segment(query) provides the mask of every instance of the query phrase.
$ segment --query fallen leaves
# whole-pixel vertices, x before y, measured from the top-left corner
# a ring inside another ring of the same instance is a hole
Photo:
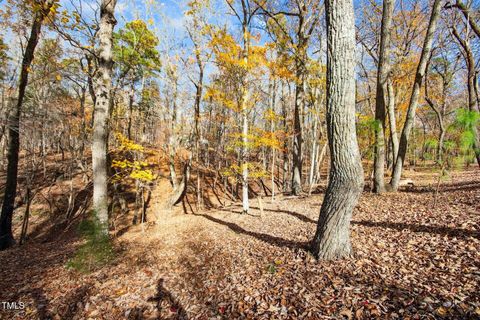
[[[122,254],[110,265],[91,274],[83,275],[66,270],[64,266],[75,247],[75,242],[36,244],[0,253],[1,264],[0,279],[8,279],[0,284],[0,299],[23,301],[27,306],[23,313],[11,314],[0,310],[0,318],[17,319],[34,319],[42,317],[77,319],[310,319],[417,319],[427,318],[448,319],[474,319],[480,317],[479,285],[480,273],[480,189],[470,186],[480,182],[478,176],[469,171],[456,178],[455,188],[446,183],[435,208],[431,207],[432,193],[421,187],[379,197],[365,192],[353,216],[351,241],[355,254],[353,258],[333,262],[317,261],[304,249],[315,232],[322,195],[316,195],[306,198],[279,199],[274,203],[265,202],[263,217],[239,215],[235,206],[223,210],[202,212],[198,215],[163,217],[155,230],[137,234],[128,232],[118,240],[117,246],[122,248]],[[83,295],[68,295],[85,286]],[[463,190],[461,180],[469,187]]]

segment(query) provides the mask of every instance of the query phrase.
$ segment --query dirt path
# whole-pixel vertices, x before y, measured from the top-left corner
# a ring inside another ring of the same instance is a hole
[[[0,312],[1,319],[299,319],[376,318],[383,319],[431,319],[436,318],[475,319],[480,317],[480,178],[477,170],[457,174],[443,186],[436,205],[433,209],[433,193],[428,186],[417,186],[406,192],[376,196],[365,192],[355,212],[352,223],[352,241],[355,257],[337,262],[315,262],[306,249],[314,233],[323,196],[318,194],[307,198],[280,198],[273,202],[265,200],[262,217],[255,199],[251,215],[239,215],[240,207],[236,206],[193,214],[161,215],[156,225],[143,232],[140,227],[132,228],[117,240],[118,256],[112,264],[86,276],[66,269],[65,264],[79,243],[73,238],[55,242],[32,245],[0,253],[0,301],[22,301],[27,307],[20,312]]]

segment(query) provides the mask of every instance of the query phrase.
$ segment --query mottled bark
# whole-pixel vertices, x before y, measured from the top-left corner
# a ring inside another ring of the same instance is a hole
[[[4,250],[14,244],[14,240],[12,232],[12,220],[17,190],[18,164],[19,159],[20,137],[20,120],[25,93],[28,83],[29,72],[34,56],[35,49],[38,43],[43,22],[49,13],[54,1],[52,0],[40,1],[40,5],[35,13],[30,34],[22,61],[18,90],[18,98],[16,102],[16,107],[10,112],[8,126],[8,136],[7,167],[5,188],[0,219],[0,250]]]
[[[438,20],[440,16],[441,6],[441,0],[435,0],[433,4],[432,11],[427,30],[419,63],[418,64],[415,77],[406,118],[401,135],[398,154],[395,164],[390,184],[393,191],[397,191],[400,181],[409,141],[410,133],[413,127],[417,109],[421,86],[425,75],[427,65],[431,52]]]
[[[381,193],[385,192],[384,172],[385,168],[385,138],[386,116],[386,108],[388,96],[388,76],[390,69],[389,53],[390,41],[390,36],[394,5],[394,0],[383,0],[383,10],[381,26],[380,45],[378,60],[377,85],[376,90],[376,96],[375,119],[376,123],[375,132],[374,169],[374,187],[373,189],[375,193]]]
[[[313,254],[320,259],[336,259],[351,255],[351,248],[349,230],[352,212],[363,189],[364,180],[360,154],[357,141],[355,125],[355,21],[352,0],[326,0],[327,41],[327,125],[329,146],[331,155],[331,166],[329,182],[321,209],[316,233],[312,245]]]
[[[102,0],[100,8],[100,22],[98,34],[99,45],[98,60],[98,68],[95,80],[95,94],[96,100],[94,112],[93,135],[92,154],[93,176],[93,208],[104,233],[108,233],[108,173],[107,162],[109,121],[111,102],[112,72],[113,62],[113,30],[116,23],[114,12],[116,0]]]

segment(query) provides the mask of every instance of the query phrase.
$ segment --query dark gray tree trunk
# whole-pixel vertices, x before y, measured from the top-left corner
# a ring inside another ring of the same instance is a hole
[[[12,220],[14,209],[17,187],[18,168],[20,141],[20,120],[26,88],[28,84],[29,70],[33,60],[35,49],[38,43],[42,25],[54,2],[53,0],[45,0],[40,3],[40,9],[35,13],[30,34],[22,61],[18,92],[18,98],[16,102],[16,106],[10,113],[8,128],[8,144],[7,159],[8,163],[7,168],[5,189],[0,218],[0,250],[3,250],[13,245],[14,241],[12,230]]]
[[[398,154],[392,175],[392,178],[390,183],[392,191],[396,191],[398,188],[403,168],[404,163],[407,153],[408,144],[411,130],[412,130],[417,109],[421,86],[425,76],[427,64],[431,53],[434,36],[437,26],[437,22],[440,16],[441,6],[441,0],[435,0],[433,5],[429,23],[428,26],[419,63],[418,64],[413,87],[406,118],[401,135]]]
[[[112,76],[113,60],[113,32],[116,21],[114,14],[116,4],[116,0],[102,0],[100,10],[100,22],[98,34],[99,43],[98,64],[98,68],[95,80],[95,92],[96,102],[94,112],[93,137],[92,153],[93,175],[93,207],[98,220],[102,227],[105,234],[108,234],[108,174],[107,163],[109,122],[111,99]]]
[[[383,12],[381,25],[380,46],[378,61],[377,83],[376,92],[376,99],[375,118],[376,122],[375,131],[374,184],[373,191],[378,194],[385,192],[384,172],[385,168],[385,138],[386,116],[386,106],[388,102],[388,76],[390,67],[389,56],[390,36],[394,5],[394,0],[383,0]]]
[[[355,121],[355,20],[352,0],[327,0],[325,3],[326,7],[327,37],[327,125],[329,145],[331,156],[331,166],[329,182],[321,209],[316,233],[312,245],[313,254],[320,259],[336,259],[351,255],[350,233],[349,229],[352,212],[363,189],[364,179],[362,164],[356,136]]]

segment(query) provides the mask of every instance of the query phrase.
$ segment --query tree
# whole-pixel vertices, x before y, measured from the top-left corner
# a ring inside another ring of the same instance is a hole
[[[478,38],[480,38],[480,28],[473,18],[472,13],[468,4],[468,6],[461,1],[460,0],[456,0],[454,4],[447,2],[446,6],[444,7],[449,8],[457,8],[462,13],[472,29]],[[470,5],[471,3],[472,2],[468,1]]]
[[[98,35],[99,46],[98,59],[98,68],[95,80],[95,91],[96,101],[94,111],[93,138],[92,149],[93,183],[93,206],[94,210],[102,229],[102,233],[108,234],[108,174],[107,163],[108,141],[109,120],[111,101],[112,73],[113,63],[113,30],[116,23],[114,12],[117,0],[102,0],[100,7],[100,21]]]
[[[241,137],[241,150],[240,157],[241,163],[240,168],[242,180],[242,201],[243,213],[248,213],[249,209],[249,165],[248,161],[249,131],[249,124],[248,113],[252,103],[252,97],[251,88],[252,82],[249,76],[250,72],[258,65],[258,61],[251,56],[255,55],[261,57],[263,50],[258,50],[261,48],[251,46],[251,42],[252,36],[251,31],[253,19],[258,12],[259,8],[248,0],[238,0],[237,2],[226,0],[227,4],[236,18],[241,25],[241,36],[242,38],[240,46],[233,42],[230,43],[232,48],[236,48],[235,52],[239,53],[237,58],[233,52],[226,53],[227,55],[232,55],[232,58],[227,60],[239,73],[240,90],[238,97],[238,108],[241,115],[242,130]],[[224,58],[226,52],[223,52]]]
[[[186,16],[190,17],[189,22],[186,29],[190,39],[193,44],[193,60],[196,65],[198,73],[197,79],[189,78],[195,88],[194,109],[194,128],[195,150],[195,160],[197,164],[197,183],[196,187],[197,199],[197,207],[201,205],[202,194],[201,187],[200,162],[200,142],[202,138],[202,134],[200,126],[201,120],[200,110],[203,93],[204,84],[205,66],[206,58],[202,52],[205,48],[205,41],[201,31],[205,28],[206,20],[204,16],[205,9],[209,6],[209,1],[203,1],[193,0],[188,3],[189,10],[186,12]]]
[[[378,67],[377,80],[376,97],[375,118],[376,122],[375,133],[375,147],[374,170],[374,192],[379,193],[385,192],[384,176],[385,160],[385,147],[386,107],[389,98],[388,93],[388,85],[390,52],[390,36],[392,21],[394,6],[394,0],[383,0],[383,12],[381,26],[379,55],[378,56]]]
[[[459,44],[462,50],[462,54],[464,58],[467,69],[467,80],[468,102],[468,108],[471,112],[478,111],[479,106],[478,95],[477,97],[478,83],[476,65],[473,53],[471,46],[467,26],[467,32],[466,37],[467,38],[463,39],[455,26],[451,26],[452,32],[454,37]],[[472,129],[473,129],[473,143],[472,145],[478,165],[480,166],[480,145],[479,134],[475,125]]]
[[[436,162],[440,164],[448,159],[444,159],[444,146],[447,129],[446,118],[448,105],[447,96],[450,89],[451,89],[460,56],[453,61],[447,56],[451,53],[444,49],[447,45],[442,36],[441,49],[440,47],[441,53],[436,57],[432,57],[427,68],[427,73],[425,77],[425,101],[435,114],[437,121],[439,131],[438,136],[438,141],[436,149]],[[433,87],[433,90],[429,90]]]
[[[330,179],[322,205],[316,233],[313,240],[312,247],[313,254],[320,259],[335,259],[349,256],[351,252],[349,229],[352,212],[363,189],[364,180],[360,154],[357,142],[355,126],[355,25],[353,5],[352,0],[326,0],[327,49],[327,129],[331,160]]]
[[[7,56],[8,47],[4,42],[3,37],[0,36],[0,81],[4,79],[6,71],[7,63],[9,59],[8,54]]]
[[[127,23],[119,32],[114,34],[114,55],[119,74],[116,88],[123,85],[128,81],[129,88],[128,93],[129,100],[128,103],[128,112],[127,135],[128,139],[132,139],[132,129],[133,109],[135,97],[135,90],[137,83],[141,80],[143,84],[146,78],[154,74],[160,70],[160,60],[159,53],[156,48],[159,41],[153,32],[149,30],[147,24],[142,20],[134,20]]]
[[[441,8],[441,0],[435,0],[433,4],[432,10],[419,62],[418,63],[411,95],[406,118],[401,135],[398,154],[395,164],[390,184],[393,191],[397,190],[399,185],[405,159],[411,131],[413,126],[419,99],[421,86],[425,76],[428,60],[430,57],[433,43]]]
[[[32,7],[34,15],[30,33],[22,60],[18,90],[18,96],[14,110],[10,114],[11,118],[9,122],[8,134],[9,138],[8,143],[8,151],[7,158],[8,162],[7,171],[7,176],[1,213],[0,218],[0,251],[9,247],[14,243],[12,231],[12,219],[14,208],[16,195],[20,144],[20,126],[22,107],[28,82],[30,68],[33,60],[36,47],[38,43],[43,23],[54,7],[56,0],[33,1]]]
[[[289,48],[294,58],[295,72],[295,96],[293,132],[293,146],[292,153],[293,157],[292,168],[292,194],[299,195],[302,190],[302,147],[303,143],[302,132],[302,121],[301,116],[305,109],[306,99],[305,89],[308,72],[307,68],[308,58],[308,49],[311,42],[312,35],[319,22],[320,12],[320,1],[316,0],[293,0],[287,2],[287,7],[296,8],[286,12],[283,8],[270,8],[262,6],[263,10],[268,17],[273,20],[279,29],[287,39]],[[287,17],[295,20],[289,25],[285,25],[278,17]],[[294,30],[293,35],[287,30]]]

